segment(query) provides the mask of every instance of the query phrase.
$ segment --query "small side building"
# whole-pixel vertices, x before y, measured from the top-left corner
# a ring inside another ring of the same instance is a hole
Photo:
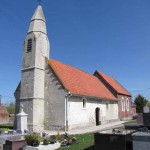
[[[4,124],[9,122],[9,114],[5,106],[0,103],[0,124]]]
[[[96,70],[94,74],[107,88],[118,100],[118,115],[120,120],[127,119],[133,118],[132,117],[132,97],[130,93],[118,82],[113,78],[101,72]]]

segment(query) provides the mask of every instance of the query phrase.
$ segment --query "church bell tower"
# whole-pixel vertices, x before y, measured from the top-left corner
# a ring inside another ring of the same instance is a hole
[[[22,70],[21,85],[20,104],[23,104],[25,113],[29,114],[28,115],[28,128],[31,130],[43,130],[44,126],[44,92],[45,72],[45,63],[46,65],[45,57],[49,58],[49,52],[50,46],[49,41],[47,35],[46,27],[46,23],[41,4],[40,6],[39,4],[31,20],[28,32],[24,42],[23,49]]]

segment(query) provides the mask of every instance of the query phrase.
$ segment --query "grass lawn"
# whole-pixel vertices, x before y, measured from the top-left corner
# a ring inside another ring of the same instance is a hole
[[[84,134],[82,135],[75,135],[76,138],[77,136],[78,141],[77,139],[77,143],[72,145],[68,147],[62,147],[57,150],[83,150],[88,148],[92,146],[93,144],[94,146],[94,134]],[[132,124],[130,123],[136,124],[137,123],[136,120],[130,120],[124,124]],[[124,128],[123,126],[122,128]]]
[[[0,124],[0,130],[7,131],[8,129],[12,129],[14,125],[15,124],[9,123],[7,124]]]
[[[9,123],[5,124],[0,124],[0,128],[2,126],[6,126],[13,127],[15,125],[12,123]]]
[[[137,121],[135,120],[130,120],[127,122],[123,124],[137,124]]]
[[[77,143],[73,144],[68,147],[62,147],[57,150],[83,150],[93,145],[94,145],[94,134],[84,134],[82,135],[75,135],[75,136],[77,139]]]

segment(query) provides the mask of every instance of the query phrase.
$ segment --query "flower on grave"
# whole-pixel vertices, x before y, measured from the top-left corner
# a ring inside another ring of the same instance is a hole
[[[72,141],[77,141],[77,139],[78,138],[74,137],[73,136]]]
[[[64,141],[65,137],[65,135],[63,134],[61,134],[61,141]]]
[[[72,140],[67,140],[66,143],[66,145],[71,145],[72,144]]]

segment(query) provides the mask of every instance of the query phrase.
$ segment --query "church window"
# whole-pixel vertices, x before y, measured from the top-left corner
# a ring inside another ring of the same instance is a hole
[[[121,104],[122,111],[125,111],[125,104],[124,97],[122,97]]]
[[[129,111],[129,101],[127,97],[126,102],[126,110]]]
[[[32,50],[32,39],[28,39],[27,48],[27,52],[31,52]]]
[[[85,98],[81,99],[83,100],[83,108],[86,108],[86,99]]]

